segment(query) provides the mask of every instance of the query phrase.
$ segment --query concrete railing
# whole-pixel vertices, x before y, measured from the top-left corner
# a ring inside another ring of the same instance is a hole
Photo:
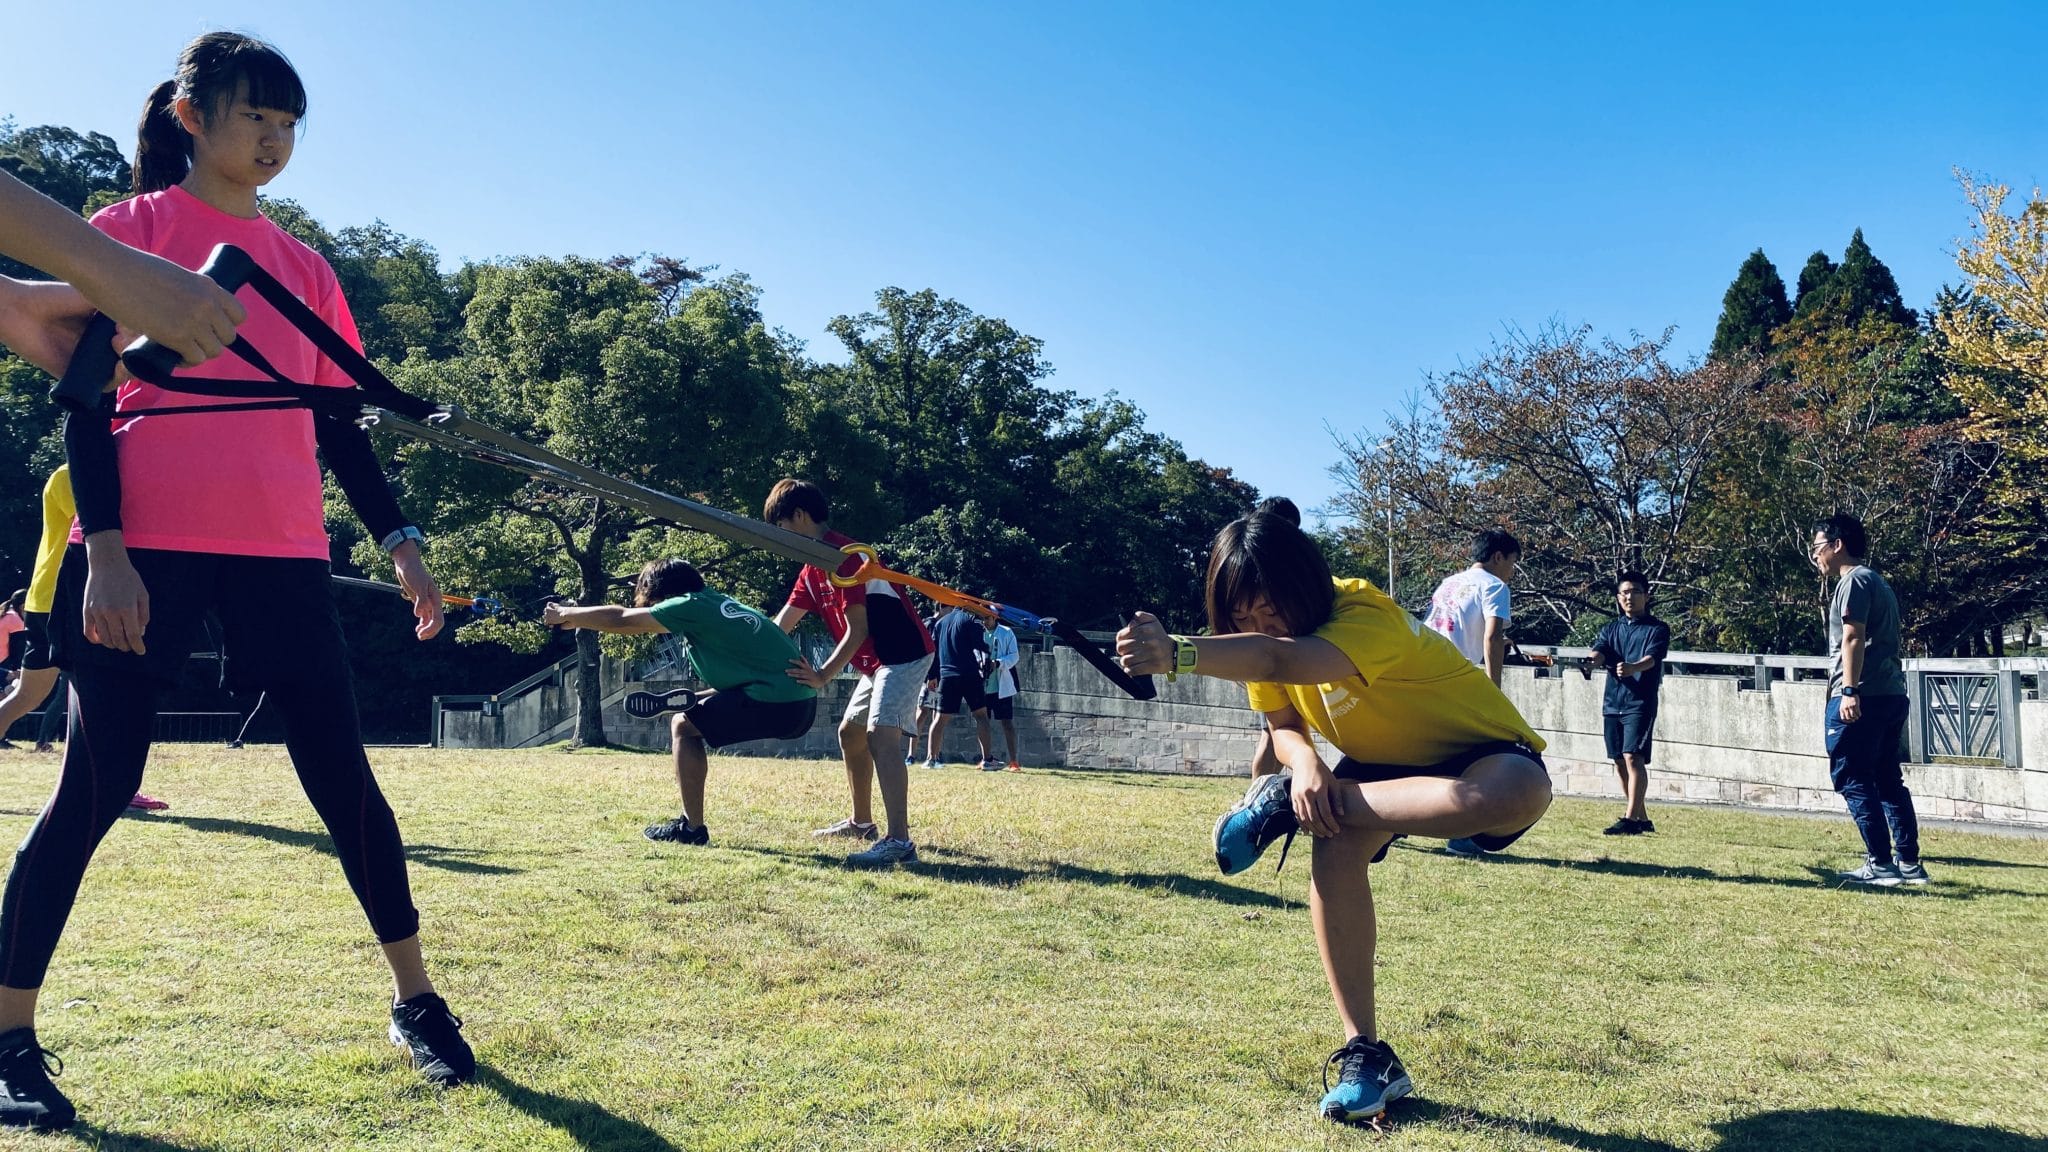
[[[1651,769],[1652,797],[1797,809],[1839,810],[1821,740],[1826,693],[1825,658],[1674,652],[1662,690]],[[1245,774],[1262,721],[1248,709],[1242,686],[1200,677],[1160,683],[1158,700],[1140,703],[1122,695],[1068,648],[1023,656],[1016,723],[1025,764],[1235,776]],[[1907,777],[1925,817],[2048,825],[2048,703],[2032,698],[2043,660],[1909,661],[1908,672],[1915,703]],[[1561,792],[1618,796],[1616,773],[1605,757],[1601,708],[1604,672],[1588,678],[1563,666],[1506,668],[1503,689],[1548,744],[1546,760]],[[727,751],[752,755],[837,756],[836,726],[852,681],[843,677],[826,687],[814,729],[800,740],[733,747]],[[666,723],[628,718],[616,701],[628,687],[623,667],[608,661],[606,730],[613,742],[666,750]],[[512,747],[532,742],[544,717],[505,725],[502,737],[487,726],[441,722],[443,741],[460,746]],[[974,723],[962,715],[950,727],[944,752],[955,762],[975,758]],[[1570,660],[1588,651],[1531,649],[1532,653]],[[545,696],[527,707],[542,711],[561,706]],[[573,726],[573,692],[566,692],[564,717]],[[1952,747],[1990,752],[1986,755],[1949,754]]]

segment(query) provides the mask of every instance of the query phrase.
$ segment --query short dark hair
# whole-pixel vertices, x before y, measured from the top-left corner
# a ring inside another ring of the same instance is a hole
[[[652,607],[673,598],[704,590],[706,583],[696,568],[687,561],[677,558],[667,558],[647,562],[638,573],[635,584],[634,606],[643,608]]]
[[[1517,538],[1503,529],[1486,529],[1475,534],[1471,550],[1472,563],[1483,564],[1488,562],[1497,554],[1519,558],[1523,550]]]
[[[1829,542],[1840,542],[1850,557],[1860,560],[1867,556],[1868,539],[1865,527],[1857,517],[1844,513],[1837,512],[1815,523],[1813,530]]]
[[[763,519],[774,525],[800,511],[808,514],[813,521],[822,524],[830,521],[829,503],[821,488],[807,481],[793,478],[785,478],[775,483],[764,504]]]
[[[1293,636],[1311,635],[1327,621],[1334,610],[1335,586],[1323,552],[1316,542],[1282,515],[1259,511],[1229,523],[1214,537],[1206,578],[1206,603],[1212,635],[1235,633],[1234,613],[1260,596],[1267,598]]]
[[[1651,591],[1651,584],[1645,573],[1638,569],[1629,569],[1620,573],[1615,580],[1614,591],[1619,592],[1622,587],[1631,583],[1637,584],[1648,595]]]
[[[1285,496],[1271,496],[1261,500],[1254,508],[1253,512],[1278,516],[1297,527],[1301,525],[1301,513],[1295,502]]]

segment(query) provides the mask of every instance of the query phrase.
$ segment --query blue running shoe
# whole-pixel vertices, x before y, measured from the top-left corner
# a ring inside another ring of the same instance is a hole
[[[1472,838],[1455,838],[1446,842],[1445,849],[1448,854],[1463,858],[1476,858],[1482,855],[1485,849]]]
[[[1298,829],[1298,822],[1291,807],[1291,775],[1285,771],[1256,778],[1239,804],[1219,818],[1214,829],[1215,860],[1224,875],[1234,875],[1251,867],[1271,842],[1284,836],[1287,840],[1280,859],[1283,866],[1287,849]]]
[[[1327,1091],[1320,1104],[1321,1116],[1335,1121],[1350,1122],[1370,1119],[1383,1113],[1392,1102],[1412,1092],[1412,1082],[1391,1047],[1384,1042],[1367,1041],[1362,1036],[1354,1038],[1330,1056],[1324,1068],[1324,1081]],[[1338,1082],[1335,1087],[1329,1087],[1329,1065],[1339,1066]]]

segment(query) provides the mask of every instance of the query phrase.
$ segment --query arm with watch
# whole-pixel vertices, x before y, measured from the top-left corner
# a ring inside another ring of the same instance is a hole
[[[427,569],[420,550],[425,538],[419,529],[408,522],[392,494],[365,429],[351,422],[324,414],[314,414],[315,439],[321,455],[367,532],[391,558],[402,593],[412,603],[416,637],[423,641],[435,637],[445,625],[444,609],[437,583]]]
[[[1115,652],[1125,671],[1134,674],[1167,674],[1170,681],[1182,675],[1194,674],[1246,683],[1303,684],[1333,683],[1357,674],[1357,668],[1339,647],[1317,636],[1279,637],[1256,633],[1193,637],[1168,634],[1156,616],[1140,611],[1118,634]]]
[[[1844,724],[1855,723],[1861,716],[1860,685],[1867,645],[1866,626],[1862,620],[1844,620],[1840,656],[1841,660],[1842,686],[1839,691],[1840,700],[1837,715]]]

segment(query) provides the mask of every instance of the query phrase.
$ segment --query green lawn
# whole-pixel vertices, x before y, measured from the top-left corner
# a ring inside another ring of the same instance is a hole
[[[2048,841],[1931,831],[1932,888],[1892,893],[1836,890],[1828,877],[1857,858],[1848,823],[1700,809],[1658,809],[1659,836],[1620,842],[1598,836],[1614,805],[1565,800],[1504,859],[1469,863],[1403,844],[1374,872],[1381,919],[1381,1026],[1413,1072],[1419,1097],[1396,1108],[1391,1135],[1336,1127],[1314,1117],[1323,1057],[1340,1042],[1306,919],[1306,857],[1229,880],[1216,876],[1206,838],[1238,782],[1101,773],[917,772],[912,797],[925,862],[887,875],[853,873],[806,831],[843,814],[844,778],[832,763],[716,759],[711,783],[713,847],[651,845],[638,830],[672,809],[666,758],[618,753],[373,753],[410,843],[430,962],[487,1068],[478,1085],[444,1094],[419,1083],[382,1038],[387,981],[372,940],[280,749],[160,748],[147,786],[176,805],[161,817],[124,819],[101,851],[45,989],[42,1039],[62,1055],[82,1126],[63,1136],[0,1135],[0,1148],[223,1149],[1216,1149],[1818,1149],[2044,1148],[2048,1124]],[[0,754],[0,833],[18,841],[51,783],[50,758]]]

